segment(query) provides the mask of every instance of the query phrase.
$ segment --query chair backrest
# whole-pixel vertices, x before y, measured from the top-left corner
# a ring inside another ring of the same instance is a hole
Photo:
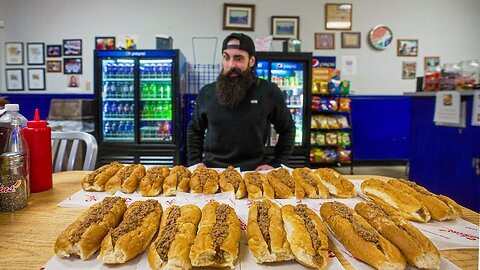
[[[82,147],[79,148],[80,141],[86,148],[83,160],[83,170],[88,171],[94,170],[97,158],[98,146],[95,137],[88,133],[78,131],[58,132],[54,131],[52,134],[52,156],[53,172],[66,171],[74,170],[76,161],[79,159],[77,155],[79,151],[84,151]],[[65,154],[69,152],[66,166],[64,166]],[[69,146],[69,151],[67,151],[67,146]]]

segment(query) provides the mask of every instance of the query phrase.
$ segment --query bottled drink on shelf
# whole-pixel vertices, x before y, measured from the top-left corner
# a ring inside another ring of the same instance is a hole
[[[130,82],[129,85],[128,99],[129,98],[134,98],[134,94],[135,90],[134,82]]]
[[[110,111],[110,104],[109,102],[105,102],[103,106],[103,114],[104,118],[107,117],[109,117]]]
[[[112,135],[112,129],[111,124],[108,120],[106,123],[105,121],[104,130],[104,136],[107,137],[111,137]]]
[[[147,98],[149,95],[149,85],[145,82],[142,83],[142,88],[141,97],[143,98]]]
[[[172,96],[171,91],[171,82],[167,82],[165,88],[164,98],[169,99],[171,99]]]
[[[149,94],[151,94],[147,97],[150,98],[156,98],[157,96],[157,88],[155,83],[153,81],[150,85],[149,90]]]
[[[124,129],[125,125],[124,121],[120,121],[118,124],[117,129],[118,130],[117,133],[117,137],[124,137]]]
[[[116,121],[112,121],[111,127],[111,131],[112,137],[117,137],[118,131],[118,125]]]
[[[117,112],[115,116],[113,117],[118,118],[122,118],[123,116],[124,107],[123,103],[119,102],[117,106]]]
[[[116,117],[118,106],[117,108],[117,104],[116,102],[112,102],[110,108],[110,110],[109,117],[113,118]]]

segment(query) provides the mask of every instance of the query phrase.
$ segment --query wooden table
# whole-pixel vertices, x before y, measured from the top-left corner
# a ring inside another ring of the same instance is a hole
[[[54,255],[53,248],[54,243],[59,234],[86,209],[64,208],[58,207],[56,204],[62,201],[72,194],[81,189],[80,180],[89,172],[78,171],[55,173],[53,179],[53,189],[39,193],[33,193],[29,199],[29,205],[24,209],[14,212],[0,212],[0,269],[38,269]],[[464,249],[458,250],[441,251],[441,255],[463,269],[478,269],[478,249]],[[479,214],[468,209],[464,208],[462,218],[475,224],[479,225]],[[353,269],[343,257],[335,252],[346,269]],[[363,177],[355,175],[355,180]],[[364,176],[366,178],[371,176]]]

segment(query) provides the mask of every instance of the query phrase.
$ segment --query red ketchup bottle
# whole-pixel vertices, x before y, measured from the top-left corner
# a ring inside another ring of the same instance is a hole
[[[30,152],[30,186],[31,192],[40,192],[52,188],[52,161],[51,138],[51,129],[44,120],[40,120],[39,109],[35,109],[34,121],[28,121],[26,128],[23,129]]]

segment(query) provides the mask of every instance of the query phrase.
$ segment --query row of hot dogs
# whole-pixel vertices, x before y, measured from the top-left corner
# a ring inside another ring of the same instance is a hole
[[[259,172],[246,172],[244,176],[232,167],[220,171],[202,166],[198,167],[192,172],[183,166],[175,166],[171,169],[165,166],[154,166],[146,170],[142,164],[132,164],[126,166],[117,162],[113,162],[97,169],[82,180],[82,188],[87,191],[105,191],[111,194],[120,191],[127,193],[134,193],[138,188],[143,196],[156,196],[162,193],[166,196],[175,196],[177,191],[210,194],[221,192],[233,191],[237,200],[248,195],[248,199],[278,198],[282,199],[289,198],[328,198],[332,195],[341,198],[350,198],[356,195],[354,185],[344,177],[333,170],[325,168],[321,168],[314,171],[308,168],[296,168],[290,173],[285,167],[270,171],[266,174]]]
[[[100,249],[97,258],[105,264],[114,264],[125,263],[147,250],[148,263],[152,269],[190,269],[194,266],[204,266],[220,268],[227,267],[233,268],[238,259],[241,230],[240,222],[234,209],[228,205],[216,202],[207,203],[201,211],[197,205],[171,206],[164,211],[157,200],[138,201],[133,203],[127,208],[124,199],[117,197],[106,197],[103,201],[92,206],[61,233],[55,243],[54,250],[58,257],[80,256],[81,260],[87,260]],[[319,209],[320,217],[304,204],[279,206],[275,203],[267,199],[262,201],[255,201],[249,209],[247,228],[248,248],[257,263],[288,261],[294,259],[303,265],[312,268],[321,269],[328,265],[328,245],[327,227],[353,256],[378,269],[404,269],[407,263],[419,268],[440,269],[440,255],[434,244],[417,229],[399,215],[390,215],[383,208],[372,202],[360,202],[353,209],[338,201],[324,202]]]

